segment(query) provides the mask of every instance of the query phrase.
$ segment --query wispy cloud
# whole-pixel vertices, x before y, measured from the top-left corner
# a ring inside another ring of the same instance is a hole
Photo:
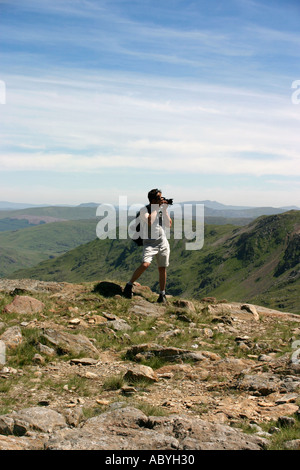
[[[299,125],[300,115],[295,112],[291,102],[271,93],[254,93],[250,90],[192,84],[187,81],[165,79],[152,77],[151,81],[144,80],[142,75],[119,74],[115,79],[111,73],[95,74],[87,77],[84,71],[78,71],[73,80],[68,70],[62,69],[55,78],[21,77],[8,76],[9,93],[8,102],[4,110],[5,119],[0,135],[8,152],[6,156],[1,157],[2,169],[21,169],[54,168],[58,171],[82,171],[99,170],[103,167],[134,166],[140,168],[150,168],[163,160],[161,166],[166,170],[172,161],[172,169],[180,171],[188,165],[194,171],[202,173],[214,172],[261,174],[294,174],[300,170],[298,163],[299,145],[297,129]],[[44,155],[32,152],[35,147],[44,149]],[[21,159],[18,152],[25,152]],[[16,142],[16,131],[20,137]]]

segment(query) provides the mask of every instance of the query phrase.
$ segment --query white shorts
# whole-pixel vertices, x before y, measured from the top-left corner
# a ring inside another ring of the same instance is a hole
[[[156,256],[157,263],[158,267],[168,267],[169,263],[170,249],[167,239],[164,243],[156,245],[144,245],[143,248],[143,262],[150,263],[151,263],[154,257]]]

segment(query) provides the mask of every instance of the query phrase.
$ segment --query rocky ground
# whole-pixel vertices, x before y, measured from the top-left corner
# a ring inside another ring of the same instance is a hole
[[[147,287],[136,284],[134,297],[130,301],[122,296],[122,287],[112,282],[77,284],[0,279],[0,450],[47,449],[149,449],[193,450],[204,449],[300,449],[300,367],[298,357],[300,346],[300,315],[284,313],[257,306],[208,298],[199,302],[170,297],[167,305],[162,306],[156,303],[157,296]]]

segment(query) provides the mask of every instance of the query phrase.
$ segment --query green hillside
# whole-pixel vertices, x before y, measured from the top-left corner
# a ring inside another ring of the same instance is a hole
[[[29,268],[44,260],[55,257],[67,252],[75,247],[86,243],[96,238],[96,231],[97,219],[82,220],[58,222],[43,224],[15,231],[0,232],[0,251],[1,255],[0,272],[0,277],[4,277],[21,268]]]
[[[300,314],[300,211],[291,211],[279,215],[263,216],[243,227],[235,227],[231,225],[206,225],[204,247],[198,251],[185,251],[185,240],[170,240],[171,250],[171,257],[167,283],[168,293],[196,298],[211,296],[236,301],[251,302]],[[123,281],[128,280],[141,259],[142,249],[137,247],[131,240],[95,240],[78,247],[55,259],[42,262],[33,268],[19,271],[10,277],[26,277],[44,280],[79,282],[108,278]],[[145,272],[140,280],[154,289],[158,288],[156,267],[154,264]]]

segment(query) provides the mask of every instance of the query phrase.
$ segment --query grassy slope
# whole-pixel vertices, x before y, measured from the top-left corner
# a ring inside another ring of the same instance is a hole
[[[86,220],[59,222],[44,224],[12,232],[13,231],[0,233],[0,247],[1,255],[0,276],[3,277],[18,269],[34,266],[43,260],[60,255],[79,245],[85,244],[96,237],[96,227],[97,221],[96,220]]]

